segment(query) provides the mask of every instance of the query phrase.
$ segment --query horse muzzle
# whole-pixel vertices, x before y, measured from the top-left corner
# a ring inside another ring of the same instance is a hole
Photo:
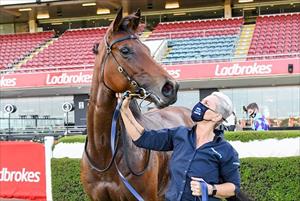
[[[179,84],[177,82],[167,81],[163,86],[161,90],[163,96],[165,96],[167,98],[173,98],[171,97],[177,96],[177,92],[179,87]]]
[[[168,106],[176,102],[177,100],[177,93],[179,88],[179,84],[175,81],[168,80],[162,87],[161,90],[162,98],[161,96],[159,103],[158,101],[157,106],[161,108],[164,107]]]

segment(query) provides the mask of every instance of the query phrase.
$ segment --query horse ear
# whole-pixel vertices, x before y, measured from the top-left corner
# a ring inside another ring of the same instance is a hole
[[[138,27],[140,22],[141,12],[139,8],[138,8],[136,12],[134,14],[135,18],[133,20],[133,30],[136,30]]]
[[[114,19],[113,26],[113,31],[118,31],[119,27],[123,17],[123,11],[122,7],[118,10],[116,18]]]
[[[139,18],[141,17],[141,12],[139,7],[136,12],[135,11],[134,15]]]

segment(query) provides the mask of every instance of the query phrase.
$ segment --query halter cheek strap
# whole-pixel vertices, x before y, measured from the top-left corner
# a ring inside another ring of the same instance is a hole
[[[103,62],[102,63],[101,71],[101,75],[103,82],[106,86],[108,89],[109,87],[105,84],[104,77],[104,69],[106,61],[109,55],[111,54],[114,60],[117,65],[117,68],[118,72],[119,72],[124,75],[124,76],[129,82],[132,87],[135,88],[137,93],[141,93],[145,95],[143,96],[146,96],[147,92],[143,87],[139,86],[139,84],[132,78],[131,77],[124,68],[118,61],[112,51],[113,46],[117,43],[127,40],[133,40],[138,39],[136,35],[132,34],[119,38],[114,40],[113,40],[110,45],[107,41],[107,39],[105,36],[104,40],[106,48],[106,54]]]

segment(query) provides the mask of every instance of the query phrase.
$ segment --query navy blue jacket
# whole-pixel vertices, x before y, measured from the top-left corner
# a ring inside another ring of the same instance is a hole
[[[133,142],[137,145],[137,146],[158,151],[173,151],[169,164],[170,174],[170,183],[165,196],[168,201],[195,201],[195,197],[192,194],[190,187],[191,177],[203,178],[208,184],[219,184],[227,182],[233,183],[236,187],[236,192],[239,191],[240,185],[240,178],[239,167],[240,165],[238,155],[234,148],[225,140],[221,136],[223,135],[223,131],[219,131],[215,130],[215,137],[213,141],[207,143],[196,149],[196,137],[195,128],[177,127],[177,128],[157,130],[144,131],[140,138]],[[220,199],[212,197],[209,197],[209,201],[219,201]]]

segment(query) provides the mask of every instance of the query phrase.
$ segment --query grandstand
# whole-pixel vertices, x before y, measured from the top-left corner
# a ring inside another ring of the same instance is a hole
[[[252,38],[251,44],[248,55],[271,55],[280,54],[274,57],[282,57],[289,57],[294,55],[292,53],[300,53],[300,37],[299,33],[300,21],[300,13],[294,14],[270,15],[263,16],[259,16],[257,19],[254,34]]]
[[[84,66],[93,64],[94,60],[94,56],[92,50],[93,45],[101,40],[105,33],[108,28],[96,28],[92,29],[87,29],[69,30],[64,33],[57,39],[51,44],[33,58],[26,63],[21,66],[21,68],[40,68],[63,67],[71,70],[73,66],[77,67]]]
[[[0,69],[11,68],[12,68],[21,61],[27,56],[33,53],[36,49],[40,48],[43,44],[50,40],[54,35],[54,32],[42,32],[38,33],[28,33],[18,34],[0,35]]]
[[[191,107],[196,99],[212,91],[219,90],[229,95],[235,102],[238,120],[246,119],[241,107],[252,101],[258,101],[272,123],[273,127],[285,127],[289,125],[283,122],[290,118],[299,118],[300,114],[298,104],[300,95],[299,63],[300,51],[300,4],[295,1],[288,3],[284,1],[269,1],[244,4],[232,0],[230,5],[221,1],[214,4],[206,1],[205,5],[187,0],[183,0],[180,8],[172,9],[165,9],[164,5],[157,3],[155,12],[147,7],[145,1],[130,3],[126,10],[131,12],[138,7],[142,8],[143,22],[140,36],[141,40],[147,44],[156,44],[154,51],[157,59],[170,74],[179,80],[181,87],[177,104]],[[61,104],[67,100],[77,105],[70,119],[72,125],[79,126],[85,125],[85,115],[90,83],[95,56],[92,51],[93,46],[101,41],[118,8],[110,4],[110,14],[94,16],[90,14],[97,7],[85,7],[75,1],[64,2],[60,1],[43,3],[35,3],[15,5],[0,5],[1,10],[0,31],[0,62],[1,85],[0,94],[0,129],[7,129],[7,115],[3,110],[4,104],[13,103],[19,108],[13,116],[15,122],[22,128],[36,126],[63,126],[65,117],[61,109]],[[21,8],[36,6],[49,11],[50,19],[34,19],[36,23],[32,23],[32,19],[22,13],[19,18],[28,22],[28,29],[23,33],[17,33],[19,24],[10,19],[10,15],[15,16]],[[287,101],[289,109],[281,112],[279,104]],[[42,104],[58,105],[56,109],[45,109]],[[272,3],[272,7],[265,9],[265,3]],[[249,14],[248,9],[253,7],[257,9]],[[31,105],[25,106],[28,100],[32,101]],[[293,100],[283,99],[286,97],[294,97]],[[72,12],[68,12],[69,6],[73,8]],[[59,10],[65,15],[60,17]],[[34,115],[39,117],[31,121]],[[232,12],[228,13],[228,5]],[[72,83],[77,77],[79,81]],[[74,76],[70,80],[67,76]]]
[[[84,67],[91,67],[94,60],[94,56],[91,51],[91,47],[102,39],[107,29],[105,26],[98,28],[94,28],[70,30],[65,31],[59,38],[54,38],[54,32],[43,32],[30,34],[6,35],[1,35],[4,42],[1,47],[2,62],[0,68],[4,69],[13,67],[20,63],[19,68],[36,68],[36,71],[40,69],[44,70],[48,68],[53,68],[68,69]],[[166,64],[229,61],[233,58],[241,33],[244,22],[244,18],[238,18],[199,20],[159,23],[147,38],[143,38],[148,41],[155,40],[167,40],[168,49],[165,54],[161,62]],[[262,59],[261,55],[272,55],[277,58],[284,57],[291,57],[295,53],[299,53],[299,36],[300,14],[294,14],[272,15],[260,16],[258,17],[248,54],[250,59]],[[275,27],[275,32],[270,31]],[[17,48],[17,43],[22,46]],[[31,56],[27,60],[25,56]],[[259,54],[259,57],[254,57]]]
[[[174,63],[191,62],[206,60],[218,59],[221,61],[231,58],[233,56],[234,48],[241,30],[243,22],[243,18],[231,18],[227,19],[198,20],[190,21],[186,21],[166,23],[159,23],[147,39],[147,40],[168,39],[168,51],[162,62],[166,64]]]
[[[238,34],[243,23],[243,18],[230,18],[228,19],[222,19],[200,20],[187,21],[164,23],[159,23],[155,28],[152,33],[149,37],[150,39],[173,38],[171,39],[178,38],[184,38],[205,37],[216,36],[229,35]]]

